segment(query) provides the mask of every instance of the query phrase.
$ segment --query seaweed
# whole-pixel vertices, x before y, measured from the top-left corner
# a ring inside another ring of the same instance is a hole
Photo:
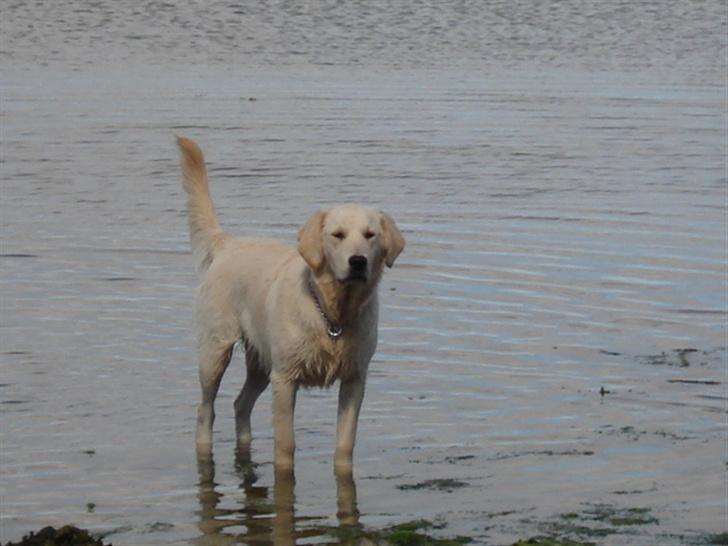
[[[88,531],[71,525],[67,525],[57,529],[51,526],[47,526],[36,532],[31,532],[23,537],[18,543],[9,542],[4,546],[113,546],[110,544],[106,545],[99,539],[92,538]]]
[[[707,535],[705,544],[711,545],[724,546],[728,546],[728,532],[718,533],[720,534],[711,535]]]
[[[642,507],[622,508],[607,504],[595,504],[581,512],[571,512],[560,514],[557,519],[539,525],[546,536],[535,537],[542,541],[547,539],[557,541],[553,544],[576,544],[568,541],[597,539],[617,534],[632,534],[634,526],[659,524],[659,520],[651,514],[651,509]],[[534,544],[549,544],[548,541]]]
[[[427,489],[447,492],[451,492],[456,489],[468,486],[469,484],[465,482],[449,478],[445,478],[443,479],[436,479],[428,480],[414,484],[406,484],[397,486],[397,489],[404,490],[416,490]]]
[[[520,540],[511,546],[594,546],[593,543],[576,542],[566,539],[558,539],[547,537],[536,537],[525,540]]]
[[[381,530],[366,530],[360,527],[353,527],[345,526],[321,529],[327,534],[336,538],[339,544],[345,546],[356,546],[373,543],[391,546],[460,546],[471,543],[473,539],[469,537],[459,536],[448,538],[437,538],[423,532],[428,529],[442,529],[446,525],[433,523],[426,520],[417,520],[391,526]]]

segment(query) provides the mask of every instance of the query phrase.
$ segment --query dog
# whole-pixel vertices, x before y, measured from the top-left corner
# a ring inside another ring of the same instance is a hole
[[[292,468],[294,461],[294,410],[298,387],[328,387],[340,381],[334,463],[337,469],[351,467],[359,414],[364,395],[368,366],[377,346],[378,301],[377,288],[385,266],[392,267],[406,243],[394,220],[384,212],[350,203],[315,212],[298,231],[297,248],[262,239],[236,239],[220,228],[209,190],[205,161],[200,147],[189,138],[176,138],[181,154],[183,186],[186,192],[192,254],[201,282],[198,290],[196,315],[200,382],[202,394],[197,417],[196,442],[198,455],[211,454],[215,397],[237,341],[244,348],[247,373],[244,385],[234,404],[238,446],[248,449],[252,439],[250,417],[257,398],[272,383],[275,467]]]

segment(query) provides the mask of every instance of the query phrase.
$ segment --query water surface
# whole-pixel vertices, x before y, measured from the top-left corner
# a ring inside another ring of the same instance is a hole
[[[223,3],[102,2],[92,4],[8,3],[2,22],[2,278],[0,540],[15,540],[30,529],[72,522],[108,536],[114,544],[207,544],[325,542],[316,527],[358,523],[375,529],[418,518],[448,522],[442,533],[470,535],[480,544],[502,544],[549,531],[561,515],[604,505],[649,509],[659,523],[629,527],[598,540],[615,544],[679,543],[700,533],[726,530],[726,210],[725,7],[719,2],[559,3],[373,2],[368,4],[263,2],[241,8]],[[227,374],[217,403],[215,461],[196,461],[192,443],[198,392],[192,322],[193,276],[174,134],[197,138],[207,155],[214,198],[223,224],[234,234],[275,237],[293,244],[297,228],[319,207],[352,200],[383,208],[396,218],[409,244],[383,282],[380,345],[371,368],[356,454],[355,481],[336,480],[331,468],[335,422],[335,391],[303,391],[297,407],[297,468],[295,479],[273,475],[269,392],[263,395],[252,418],[256,439],[249,459],[234,452],[232,402],[245,377],[239,354]],[[457,480],[464,487],[436,487],[431,480]]]

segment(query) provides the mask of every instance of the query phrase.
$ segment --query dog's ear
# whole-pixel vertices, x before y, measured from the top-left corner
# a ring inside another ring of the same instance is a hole
[[[394,220],[386,213],[380,211],[381,219],[381,224],[383,232],[383,237],[385,253],[385,264],[391,268],[399,254],[401,253],[405,245],[405,241]]]
[[[298,251],[310,268],[314,271],[318,271],[323,264],[324,259],[322,239],[323,233],[323,224],[328,210],[323,209],[316,212],[301,228],[298,233]]]

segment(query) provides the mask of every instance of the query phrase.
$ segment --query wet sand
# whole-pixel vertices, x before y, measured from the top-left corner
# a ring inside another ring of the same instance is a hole
[[[197,25],[190,63],[184,64],[178,25],[157,21],[169,44],[142,32],[150,22],[131,3],[101,4],[119,16],[114,31],[89,39],[99,8],[64,16],[14,5],[2,65],[2,271],[0,541],[16,540],[29,530],[72,523],[106,535],[115,545],[277,543],[328,543],[323,530],[356,523],[374,530],[421,518],[435,523],[434,536],[471,536],[476,544],[506,544],[534,535],[562,536],[605,544],[683,544],[726,529],[726,199],[724,69],[719,63],[720,5],[702,4],[702,15],[675,10],[661,20],[692,28],[699,39],[674,30],[614,46],[576,31],[567,13],[548,20],[585,47],[553,44],[556,60],[545,58],[549,48],[505,43],[481,64],[475,57],[487,51],[444,31],[450,42],[408,56],[418,32],[412,29],[379,62],[355,60],[356,52],[376,58],[364,28],[338,37],[344,44],[361,35],[360,49],[297,54],[267,46],[265,26],[250,32],[250,58],[229,57],[245,38],[216,39],[215,21],[231,15],[221,5]],[[253,416],[255,440],[249,459],[234,452],[232,402],[245,377],[239,353],[225,378],[217,405],[215,461],[196,461],[192,444],[198,391],[193,342],[192,303],[195,284],[173,135],[196,137],[207,154],[213,193],[223,225],[234,234],[273,237],[293,243],[297,229],[317,207],[352,200],[383,208],[397,218],[409,247],[383,281],[380,345],[372,365],[360,425],[353,481],[335,477],[331,467],[335,417],[335,391],[303,391],[297,407],[297,463],[295,480],[273,476],[269,393],[264,393]],[[483,14],[466,36],[476,36],[492,20]],[[627,12],[613,16],[624,23],[639,15]],[[655,54],[640,59],[639,43]],[[319,46],[326,31],[308,37]]]

